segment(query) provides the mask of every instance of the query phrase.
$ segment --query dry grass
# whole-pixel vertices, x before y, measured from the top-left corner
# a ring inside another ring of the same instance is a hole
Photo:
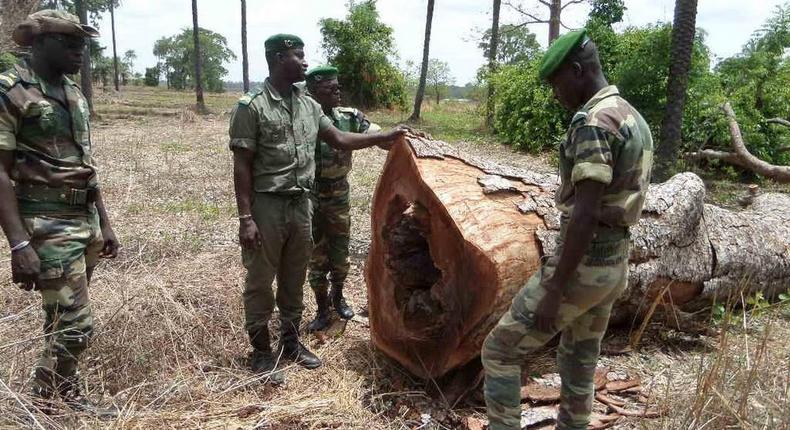
[[[50,418],[32,411],[28,390],[29,370],[41,345],[39,296],[19,290],[10,283],[7,247],[3,241],[0,248],[0,428],[357,428],[361,429],[456,428],[462,416],[483,413],[479,404],[463,404],[454,410],[428,395],[433,383],[414,380],[370,346],[368,328],[352,321],[342,335],[323,340],[308,336],[308,343],[326,364],[313,372],[289,366],[286,386],[272,389],[247,371],[248,344],[243,328],[240,263],[231,177],[231,158],[227,146],[227,118],[223,113],[233,104],[234,94],[208,97],[213,116],[132,114],[124,119],[109,119],[107,114],[120,106],[185,112],[191,96],[159,90],[130,89],[121,95],[102,96],[98,108],[104,119],[94,125],[93,134],[105,195],[116,232],[125,246],[118,260],[100,264],[90,290],[99,332],[82,365],[93,398],[116,402],[124,411],[118,420],[104,423],[75,413]],[[605,365],[641,376],[659,404],[673,412],[660,420],[624,422],[619,428],[675,429],[680,428],[788,428],[787,409],[790,323],[780,308],[725,333],[720,339],[690,338],[649,326],[642,351],[628,356],[603,358]],[[385,155],[377,149],[356,153],[352,182],[352,269],[349,285],[350,300],[358,311],[366,305],[362,268],[369,241],[369,200]],[[501,161],[549,169],[533,158],[479,142],[466,147]],[[552,371],[551,350],[540,355],[535,372]],[[314,301],[307,291],[305,320],[314,314]],[[421,414],[430,414],[432,422],[423,427]],[[380,111],[378,119],[400,120]],[[614,333],[618,340],[628,333]]]

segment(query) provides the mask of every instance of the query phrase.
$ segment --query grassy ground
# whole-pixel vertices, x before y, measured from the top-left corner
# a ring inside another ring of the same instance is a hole
[[[94,124],[93,137],[107,204],[123,249],[119,258],[98,268],[90,290],[99,333],[82,365],[92,396],[121,404],[124,413],[114,422],[101,422],[76,414],[52,417],[29,413],[28,377],[40,345],[39,296],[21,291],[10,283],[8,248],[0,243],[0,428],[291,428],[426,429],[457,428],[462,417],[485,414],[477,395],[453,409],[431,395],[433,382],[416,380],[371,347],[367,327],[352,321],[341,335],[326,338],[306,337],[307,343],[327,364],[314,372],[288,367],[285,387],[269,388],[247,371],[248,343],[244,332],[241,300],[242,278],[231,176],[231,157],[227,147],[227,114],[237,95],[208,95],[209,116],[195,116],[187,107],[192,103],[192,94],[128,87],[121,96],[99,95],[97,108],[103,119]],[[692,337],[657,327],[649,327],[641,350],[625,356],[605,356],[601,362],[611,368],[640,376],[657,403],[669,413],[653,420],[627,419],[618,428],[670,429],[685,428],[788,428],[787,406],[790,366],[787,339],[790,334],[790,320],[785,306],[773,306],[740,315],[722,337]],[[422,127],[438,138],[458,143],[466,150],[501,162],[554,172],[544,158],[515,153],[478,129],[480,121],[473,105],[453,104],[425,111]],[[367,306],[362,270],[369,240],[370,198],[385,154],[376,148],[356,153],[352,175],[352,268],[348,291],[356,311]],[[370,113],[373,120],[387,127],[405,119],[401,113],[379,111]],[[549,350],[537,357],[534,372],[555,371]],[[315,303],[307,293],[305,320],[314,314]],[[629,333],[615,331],[606,344],[622,340]],[[425,413],[432,418],[425,426]]]

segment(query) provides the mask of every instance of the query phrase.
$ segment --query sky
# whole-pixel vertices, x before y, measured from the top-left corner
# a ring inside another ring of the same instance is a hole
[[[323,18],[344,18],[347,0],[247,0],[248,46],[251,80],[261,81],[267,74],[262,43],[270,34],[291,33],[299,35],[305,42],[306,59],[311,66],[323,64],[325,60],[320,46],[321,38],[318,21]],[[479,67],[486,62],[478,45],[481,31],[490,26],[492,0],[436,0],[429,57],[448,62],[456,84],[461,85],[473,81]],[[128,50],[136,51],[135,71],[141,71],[157,63],[152,51],[155,40],[162,37],[171,36],[192,25],[191,0],[122,0],[122,5],[115,13],[118,57]],[[760,27],[783,0],[699,0],[697,26],[706,32],[708,45],[716,57],[725,58],[738,53],[756,29]],[[392,27],[401,66],[407,59],[419,63],[422,53],[427,0],[377,0],[382,22]],[[229,72],[225,80],[241,82],[240,2],[236,0],[198,0],[200,26],[225,36],[238,59],[225,65]],[[625,0],[627,11],[619,28],[673,20],[674,0]],[[585,4],[569,6],[563,13],[563,23],[572,28],[581,27],[586,20],[590,8]],[[110,17],[107,13],[100,22],[101,45],[108,47],[105,55],[111,55]],[[503,4],[500,23],[520,23],[519,14]],[[546,24],[536,24],[529,27],[545,48],[548,29]],[[547,15],[546,7],[535,0],[522,0],[522,4],[540,16]]]

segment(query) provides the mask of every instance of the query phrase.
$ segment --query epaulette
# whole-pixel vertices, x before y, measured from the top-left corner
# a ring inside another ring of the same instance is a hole
[[[0,74],[0,88],[7,90],[14,86],[21,80],[18,74],[12,69]]]
[[[256,89],[248,92],[244,95],[238,100],[238,104],[244,105],[247,106],[253,101],[253,99],[262,93],[262,89]]]
[[[576,124],[581,121],[586,121],[588,114],[586,111],[579,111],[574,114],[574,115],[571,121],[572,125]]]

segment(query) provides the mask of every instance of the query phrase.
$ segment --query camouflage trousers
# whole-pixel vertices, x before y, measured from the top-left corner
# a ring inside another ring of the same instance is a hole
[[[34,371],[34,390],[43,393],[56,388],[62,379],[73,376],[77,369],[77,358],[87,347],[94,330],[92,313],[88,296],[89,277],[98,260],[98,256],[103,246],[103,241],[97,215],[93,212],[85,216],[24,216],[23,220],[31,239],[31,244],[37,253],[41,263],[41,272],[36,288],[41,294],[45,320],[44,326],[45,344]]]
[[[313,219],[313,237],[315,244],[312,254],[308,279],[312,290],[326,290],[329,281],[333,286],[342,287],[348,275],[350,266],[349,258],[350,214],[349,185],[347,179],[343,179],[325,184],[317,182],[318,191],[315,196],[317,207]]]
[[[552,277],[561,254],[562,244],[560,239],[556,255],[551,257],[515,296],[511,306],[485,340],[482,352],[482,360],[485,370],[485,398],[491,430],[506,429],[520,429],[521,402],[520,391],[522,370],[526,355],[542,347],[558,333],[562,332],[557,354],[557,361],[562,383],[557,429],[587,429],[594,393],[594,374],[600,351],[600,344],[606,330],[612,306],[626,286],[628,269],[628,237],[617,239],[595,238],[568,285],[564,287],[562,299],[554,329],[545,333],[535,326],[535,314],[538,304],[545,294],[543,283]]]

